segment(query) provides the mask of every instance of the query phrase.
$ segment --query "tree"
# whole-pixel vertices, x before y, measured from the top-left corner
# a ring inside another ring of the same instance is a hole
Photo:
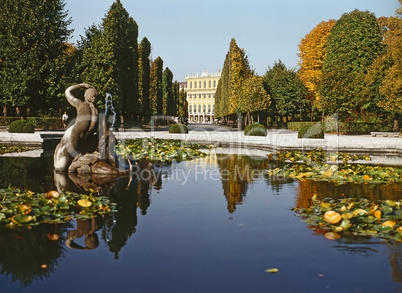
[[[374,90],[372,92],[376,93],[377,105],[389,112],[397,112],[402,113],[402,46],[402,20],[401,16],[382,18],[382,28],[384,32],[383,42],[387,49],[387,52],[383,55],[379,56],[373,65],[368,75],[369,77],[375,77],[371,81],[374,86]]]
[[[119,0],[112,4],[107,16],[103,19],[104,37],[106,44],[111,44],[112,53],[115,59],[114,78],[117,84],[117,94],[119,98],[119,112],[129,116],[134,116],[139,114],[138,87],[138,25],[125,9]]]
[[[164,115],[175,116],[176,114],[176,102],[174,98],[173,87],[173,74],[169,68],[168,67],[163,71],[162,76],[162,80],[163,102],[163,113]]]
[[[184,90],[184,89],[179,90],[179,85],[177,82],[176,90],[178,91],[177,102],[177,116],[180,117],[187,117],[188,115],[188,104],[187,100],[186,93]]]
[[[249,62],[244,50],[239,48],[236,43],[235,39],[231,39],[230,48],[229,55],[230,53],[229,74],[229,114],[236,114],[240,112],[238,108],[240,90],[244,81],[252,75],[252,72],[249,66]]]
[[[163,62],[162,58],[158,56],[151,64],[150,75],[150,86],[149,93],[150,101],[151,115],[159,115],[163,114],[163,95],[162,84],[163,66]]]
[[[332,28],[336,22],[335,20],[331,20],[327,21],[322,21],[314,28],[300,41],[298,49],[299,63],[300,68],[298,72],[299,77],[303,82],[308,92],[307,98],[319,107],[320,99],[318,90],[322,77],[322,68],[325,57],[326,57],[325,48],[327,40]]]
[[[67,41],[73,31],[68,29],[71,19],[67,18],[67,12],[64,11],[65,3],[59,0],[37,1],[2,0],[0,10],[0,103],[4,105],[21,108],[29,108],[33,113],[57,113],[60,102],[58,93],[61,93],[64,87],[63,80],[63,75],[69,75],[65,70],[65,62],[68,57],[69,47]]]
[[[271,98],[271,107],[267,109],[272,121],[276,121],[276,116],[284,117],[287,120],[289,116],[293,116],[299,114],[301,119],[303,115],[302,109],[305,109],[306,99],[305,100],[306,90],[301,80],[294,69],[288,69],[283,62],[280,60],[274,63],[273,67],[269,67],[263,78],[264,87]]]
[[[151,52],[151,45],[148,39],[145,36],[140,43],[138,51],[139,55],[138,66],[138,73],[139,81],[138,79],[139,93],[139,102],[141,111],[144,118],[144,122],[149,122],[150,112],[149,87],[150,83],[150,59],[149,59]]]
[[[234,38],[230,41],[230,47],[225,59],[220,80],[217,88],[215,102],[216,100],[216,109],[215,113],[217,118],[240,113],[239,112],[238,106],[239,98],[239,93],[243,82],[253,74],[249,66],[249,62],[244,50],[238,47]]]
[[[369,67],[378,56],[384,52],[384,47],[382,43],[382,35],[376,17],[368,11],[362,12],[357,9],[349,13],[343,14],[333,27],[327,41],[325,49],[326,55],[323,65],[323,70],[322,81],[319,92],[322,97],[324,106],[328,112],[339,112],[346,114],[351,111],[357,110],[361,110],[367,101],[367,97],[364,96],[365,80],[365,75]]]
[[[82,79],[87,82],[92,84],[99,90],[101,95],[108,93],[112,94],[115,108],[121,115],[133,117],[138,114],[139,105],[138,96],[138,27],[135,21],[129,15],[119,0],[116,0],[111,7],[104,19],[101,26],[97,27],[92,26],[87,32],[88,39],[81,42],[83,47],[82,68]]]
[[[253,118],[251,115],[251,113],[264,110],[269,106],[270,102],[270,97],[264,88],[263,83],[262,77],[254,75],[245,80],[243,83],[239,93],[239,97],[238,108],[239,112],[246,114],[245,125],[246,126],[251,123],[253,123]]]

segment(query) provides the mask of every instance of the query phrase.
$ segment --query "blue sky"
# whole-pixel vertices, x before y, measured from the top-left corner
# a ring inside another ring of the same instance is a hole
[[[164,67],[168,67],[173,72],[175,80],[184,81],[185,75],[200,73],[204,70],[215,72],[222,69],[223,64],[231,39],[235,38],[239,47],[244,48],[249,59],[251,67],[255,69],[257,74],[263,75],[274,62],[281,59],[287,67],[296,67],[298,61],[297,50],[300,40],[316,26],[321,20],[339,19],[342,14],[356,9],[373,12],[376,17],[393,15],[400,3],[396,0],[236,0],[120,0],[124,7],[137,23],[139,27],[139,43],[145,35],[152,44],[152,55],[154,59],[159,56],[164,60]],[[102,20],[114,1],[110,0],[65,0],[66,7],[72,20],[71,28],[75,30],[73,38],[69,41],[75,43],[84,33],[86,28],[93,24],[101,24]]]

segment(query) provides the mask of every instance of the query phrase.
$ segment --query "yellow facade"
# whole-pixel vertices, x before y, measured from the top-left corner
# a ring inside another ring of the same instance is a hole
[[[215,73],[209,73],[203,70],[202,74],[191,75],[187,75],[185,79],[187,90],[186,88],[188,106],[188,110],[189,122],[194,123],[212,123],[214,120],[215,100],[215,96],[216,90],[219,80],[221,76],[221,72],[219,71]]]

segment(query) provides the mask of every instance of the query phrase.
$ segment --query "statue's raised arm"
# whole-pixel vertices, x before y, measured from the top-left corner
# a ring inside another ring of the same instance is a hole
[[[86,83],[81,83],[79,84],[73,85],[69,87],[65,90],[65,95],[67,99],[67,100],[72,106],[77,107],[79,104],[83,102],[82,100],[78,98],[74,95],[74,91],[76,91],[82,89],[82,88],[87,89],[93,89],[95,92],[96,90],[93,86]]]

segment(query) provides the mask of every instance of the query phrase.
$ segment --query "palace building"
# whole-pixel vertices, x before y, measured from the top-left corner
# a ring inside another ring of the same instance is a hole
[[[218,84],[218,82],[221,76],[221,72],[219,71],[215,73],[209,73],[204,70],[200,76],[199,74],[193,75],[187,75],[185,78],[186,84],[186,88],[188,107],[188,116],[189,122],[194,123],[211,123],[214,121],[215,101],[215,94]]]

